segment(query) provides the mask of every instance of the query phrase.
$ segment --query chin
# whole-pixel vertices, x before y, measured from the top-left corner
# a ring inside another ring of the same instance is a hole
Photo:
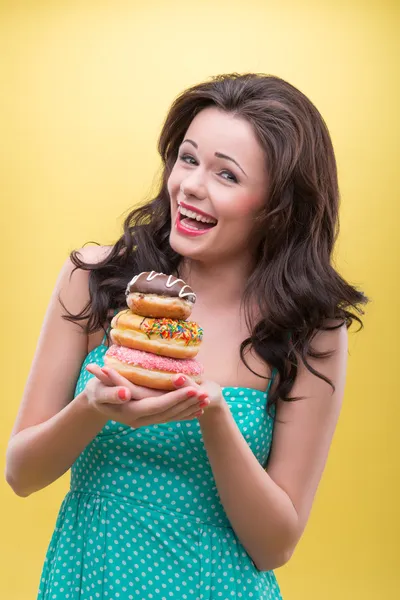
[[[198,260],[204,257],[206,253],[204,248],[200,248],[198,243],[191,240],[187,240],[182,238],[172,230],[169,237],[169,243],[172,249],[178,254],[186,258],[196,259]]]

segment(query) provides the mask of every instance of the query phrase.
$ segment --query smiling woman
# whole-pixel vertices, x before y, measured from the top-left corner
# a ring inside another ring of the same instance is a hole
[[[173,103],[160,135],[159,148],[164,167],[160,191],[151,202],[130,212],[122,235],[113,247],[84,248],[71,254],[63,269],[51,301],[7,455],[7,479],[18,495],[27,496],[51,483],[72,467],[71,488],[60,510],[42,574],[38,599],[89,600],[95,597],[150,600],[155,598],[280,600],[281,595],[273,570],[288,562],[304,530],[325,465],[342,402],[347,358],[347,330],[368,298],[345,281],[330,263],[337,231],[339,193],[335,157],[329,133],[320,113],[302,92],[278,77],[251,74],[219,76],[184,91]],[[182,371],[171,378],[170,372],[179,359],[162,356],[160,370],[166,370],[176,389],[166,393],[135,385],[104,362],[105,355],[127,364],[151,367],[149,351],[125,348],[133,338],[159,344],[164,332],[187,351],[194,349],[205,371],[203,379],[182,360]],[[163,313],[138,318],[125,310],[126,293],[131,310],[149,301],[154,311],[161,280],[180,300],[173,304],[202,327],[188,323],[178,329]],[[110,319],[114,316],[114,345],[108,350]]]

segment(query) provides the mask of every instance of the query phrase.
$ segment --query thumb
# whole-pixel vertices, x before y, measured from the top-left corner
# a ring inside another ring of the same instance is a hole
[[[189,376],[182,374],[178,374],[172,378],[172,382],[177,389],[182,388],[190,386],[193,387],[199,387]]]

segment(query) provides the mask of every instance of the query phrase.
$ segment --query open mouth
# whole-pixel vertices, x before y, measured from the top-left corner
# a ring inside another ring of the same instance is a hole
[[[186,229],[191,230],[194,232],[204,232],[209,230],[213,228],[217,223],[217,219],[187,208],[179,204],[177,214],[177,226]]]

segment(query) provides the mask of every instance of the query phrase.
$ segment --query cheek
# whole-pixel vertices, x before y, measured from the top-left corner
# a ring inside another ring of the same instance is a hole
[[[179,191],[179,187],[180,183],[175,170],[172,170],[172,171],[168,179],[167,187],[170,197],[170,198],[175,197],[176,197],[177,192]]]
[[[235,219],[242,220],[248,218],[253,218],[262,208],[264,203],[260,198],[250,193],[242,193],[233,198],[231,196],[219,204],[218,210],[219,216],[231,220]]]

